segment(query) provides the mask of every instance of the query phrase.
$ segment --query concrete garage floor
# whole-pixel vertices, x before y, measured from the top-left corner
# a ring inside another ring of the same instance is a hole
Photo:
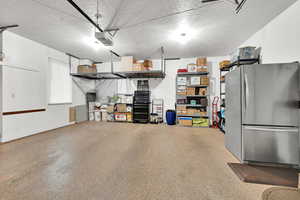
[[[185,128],[176,126],[172,127],[164,125],[147,125],[120,123],[104,123],[88,122],[59,129],[10,143],[0,145],[0,200],[43,200],[47,199],[76,200],[175,200],[259,200],[263,190],[271,186],[258,185],[242,183],[229,168],[226,163],[236,161],[234,157],[224,149],[224,135],[217,130],[211,129]]]

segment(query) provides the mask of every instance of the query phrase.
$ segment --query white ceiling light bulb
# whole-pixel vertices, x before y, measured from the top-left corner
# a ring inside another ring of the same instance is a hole
[[[96,39],[96,38],[92,36],[93,37],[85,37],[83,38],[83,42],[87,45],[91,47],[96,51],[97,51],[102,47],[104,46]]]
[[[174,31],[170,33],[170,39],[175,41],[181,44],[185,44],[194,38],[196,34],[196,31],[190,27],[185,23],[182,23],[177,30]]]

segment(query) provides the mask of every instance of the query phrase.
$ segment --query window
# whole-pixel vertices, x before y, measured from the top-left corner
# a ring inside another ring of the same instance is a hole
[[[72,81],[69,73],[69,65],[63,62],[59,61],[55,59],[49,58],[50,76],[50,89],[49,100],[49,104],[63,104],[72,103]]]

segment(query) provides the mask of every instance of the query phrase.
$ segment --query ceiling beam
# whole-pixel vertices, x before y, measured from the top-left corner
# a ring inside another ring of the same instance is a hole
[[[101,32],[104,32],[103,29],[101,29],[99,25],[94,22],[79,6],[73,1],[71,0],[67,0],[80,14],[81,12],[81,16],[82,15],[96,28]]]

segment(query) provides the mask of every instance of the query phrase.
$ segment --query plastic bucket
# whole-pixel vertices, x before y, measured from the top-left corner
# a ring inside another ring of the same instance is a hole
[[[166,115],[166,120],[168,125],[175,125],[176,123],[176,111],[172,110],[167,110]]]

